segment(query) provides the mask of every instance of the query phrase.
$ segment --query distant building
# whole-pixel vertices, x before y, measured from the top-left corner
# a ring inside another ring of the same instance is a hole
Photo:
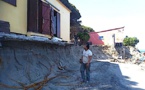
[[[124,27],[119,27],[121,28],[117,28],[106,30],[95,32],[91,32],[89,33],[90,37],[89,43],[90,42],[92,42],[93,45],[114,45],[115,46],[117,44],[123,43],[124,35]]]
[[[0,22],[9,22],[10,26],[10,28],[9,32],[27,35],[29,36],[33,35],[37,35],[49,37],[52,35],[61,38],[66,41],[70,41],[70,13],[71,11],[59,0],[0,0]],[[9,31],[4,30],[0,29],[1,32],[7,32]]]

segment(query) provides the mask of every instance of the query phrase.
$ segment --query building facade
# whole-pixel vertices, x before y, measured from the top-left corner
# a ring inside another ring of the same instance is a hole
[[[10,31],[11,33],[15,33],[27,35],[34,35],[47,36],[49,37],[53,35],[54,36],[61,38],[66,41],[70,41],[70,13],[71,11],[62,3],[58,0],[0,0],[0,20],[9,22],[10,24]]]
[[[110,46],[114,45],[115,47],[115,44],[119,43],[123,43],[124,37],[124,27],[119,27],[121,28],[117,28],[106,30],[101,31],[97,32],[91,32],[89,33],[90,37],[89,43],[90,42],[92,42],[92,44],[97,45],[112,45]]]

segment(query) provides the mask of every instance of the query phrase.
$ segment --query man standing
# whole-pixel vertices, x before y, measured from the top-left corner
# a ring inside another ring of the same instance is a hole
[[[81,82],[87,82],[85,81],[89,82],[90,80],[90,65],[92,57],[92,53],[90,49],[89,51],[89,44],[88,44],[84,46],[84,49],[83,54],[80,60],[81,66],[80,70],[82,79],[83,81]]]

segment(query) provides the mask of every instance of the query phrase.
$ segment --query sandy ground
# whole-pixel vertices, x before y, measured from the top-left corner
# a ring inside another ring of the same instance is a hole
[[[116,63],[110,63],[109,60],[100,60],[96,62],[93,62],[92,65],[92,71],[91,75],[92,81],[88,84],[84,84],[84,85],[80,87],[75,89],[76,90],[145,90],[145,84],[144,86],[145,81],[144,76],[145,78],[145,70],[140,67],[140,66],[132,64]]]
[[[145,84],[144,86],[145,82],[145,78],[144,80],[145,76],[145,70],[139,66],[138,65],[130,64],[118,64],[120,68],[122,75],[123,76],[125,80],[122,80],[122,84],[127,85],[129,87],[130,87],[134,88],[133,90],[139,90],[139,89],[134,89],[136,88],[140,88],[140,89],[145,90]],[[121,77],[120,78],[121,80]]]

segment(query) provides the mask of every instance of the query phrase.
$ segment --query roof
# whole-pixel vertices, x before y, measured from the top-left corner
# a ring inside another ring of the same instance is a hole
[[[89,33],[90,37],[89,42],[92,42],[93,45],[104,45],[104,42],[101,40],[100,39],[98,33],[95,32],[91,32]]]
[[[60,4],[64,6],[70,13],[72,11],[64,4],[59,0],[57,0]]]
[[[124,27],[118,27],[120,28],[116,28],[105,30],[99,31],[95,33],[100,33],[105,32],[112,31],[120,29],[124,29]]]

